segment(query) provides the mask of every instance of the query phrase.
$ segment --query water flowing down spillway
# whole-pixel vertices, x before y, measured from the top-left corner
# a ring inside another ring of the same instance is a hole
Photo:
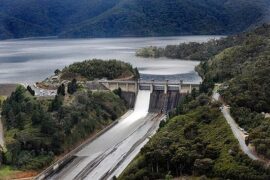
[[[158,115],[148,113],[150,98],[150,91],[142,91],[140,90],[137,95],[134,111],[127,116],[120,119],[118,124],[96,139],[76,154],[76,159],[67,165],[50,179],[87,179],[91,180],[106,179],[110,179],[114,176],[118,176],[135,156],[139,153],[140,149],[146,144],[149,136],[153,135],[158,128],[159,124],[159,119],[154,119]]]
[[[148,114],[150,101],[150,91],[146,91],[140,90],[137,95],[135,104],[134,111],[131,115],[126,118],[125,121],[126,125],[132,124],[135,121],[146,116]]]

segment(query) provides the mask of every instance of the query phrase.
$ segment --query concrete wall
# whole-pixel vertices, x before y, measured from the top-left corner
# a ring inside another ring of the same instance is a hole
[[[164,95],[164,91],[153,91],[150,96],[149,112],[153,112],[158,113],[163,111],[166,95],[165,93]]]
[[[183,96],[183,95],[176,91],[168,91],[167,94],[164,94],[164,91],[153,91],[151,94],[150,99],[149,112],[160,112],[164,113],[169,112],[177,107]]]
[[[181,93],[187,94],[185,93],[191,93],[192,89],[194,88],[198,90],[199,90],[199,86],[201,85],[198,84],[182,84]]]
[[[123,90],[121,91],[130,92],[137,92],[137,83],[132,83],[126,82],[122,81],[124,82],[108,82],[102,83],[105,87],[112,91],[116,89],[120,88]]]
[[[169,111],[169,112],[177,107],[179,103],[180,102],[182,97],[184,96],[178,92],[174,91],[169,91],[167,97],[168,98],[167,111]]]
[[[127,105],[129,109],[133,109],[135,105],[136,96],[135,92],[126,92],[122,91],[121,96],[122,100],[123,98],[127,104]]]
[[[135,81],[100,81],[99,83],[103,84],[106,88],[112,91],[113,90],[120,88],[123,90],[121,91],[132,92],[137,92],[138,88],[142,90],[151,90],[151,92],[154,91],[160,91],[162,90],[166,95],[167,91],[177,91],[183,93],[189,93],[191,92],[193,88],[198,89],[199,89],[199,84],[182,84],[174,82],[161,82],[149,81],[145,81],[139,82],[139,86],[138,83]]]

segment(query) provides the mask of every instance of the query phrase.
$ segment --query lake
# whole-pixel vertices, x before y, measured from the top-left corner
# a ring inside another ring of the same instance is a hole
[[[33,39],[21,39],[0,41],[0,83],[32,83],[38,81],[40,81],[53,74],[54,70],[58,68],[60,69],[74,62],[83,61],[83,60],[97,58],[106,60],[109,59],[118,59],[129,63],[138,68],[141,74],[143,79],[181,79],[187,82],[200,82],[201,79],[194,70],[194,67],[200,62],[196,61],[174,60],[163,58],[156,59],[150,58],[141,58],[135,56],[135,51],[139,48],[147,46],[156,46],[163,47],[169,44],[172,45],[187,42],[204,42],[210,39],[216,39],[221,37],[219,36],[179,36],[175,37],[152,37],[130,38],[104,38],[82,39],[51,39],[47,38]]]

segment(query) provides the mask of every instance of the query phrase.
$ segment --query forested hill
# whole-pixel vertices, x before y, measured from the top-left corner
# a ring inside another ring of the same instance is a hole
[[[203,82],[200,88],[200,92],[193,91],[188,95],[184,99],[174,113],[169,116],[176,116],[160,124],[160,129],[150,140],[119,178],[120,180],[153,179],[172,179],[175,177],[179,178],[183,176],[188,179],[196,179],[194,176],[202,176],[198,179],[248,179],[253,180],[266,179],[270,179],[269,168],[262,168],[259,162],[250,160],[239,148],[239,145],[226,121],[222,116],[219,108],[222,104],[211,101],[211,97],[215,83],[220,83],[219,93],[220,93],[223,101],[230,106],[230,111],[232,116],[242,129],[243,128],[249,135],[246,142],[255,148],[256,152],[262,157],[270,159],[270,117],[264,114],[270,112],[270,25],[265,25],[252,31],[233,36],[228,37],[221,40],[213,41],[196,46],[192,46],[194,51],[207,55],[208,59],[202,62],[197,69],[203,78]],[[192,44],[186,44],[185,47],[189,47]]]
[[[44,36],[79,37],[97,37],[120,36],[141,36],[174,35],[197,34],[224,34],[240,32],[261,23],[269,20],[269,12],[270,2],[266,0],[198,0],[194,1],[190,0],[91,0],[27,0],[0,0],[0,39],[28,37],[33,36]]]
[[[106,78],[111,80],[114,79],[138,79],[140,75],[137,68],[134,68],[128,63],[116,60],[109,60],[105,61],[98,59],[93,59],[91,60],[86,60],[82,62],[73,63],[67,67],[64,68],[60,75],[61,75],[61,79],[69,79],[71,80],[75,78],[75,79],[79,79],[90,80]]]
[[[250,133],[250,141],[255,147],[258,153],[265,155],[268,158],[270,158],[270,121],[264,113],[270,113],[270,51],[270,25],[265,25],[251,32],[237,36],[231,37],[236,40],[234,45],[223,50],[219,53],[200,65],[197,69],[204,78],[204,85],[203,89],[207,92],[209,87],[211,87],[215,82],[223,83],[220,92],[223,98],[231,107],[232,114],[238,124],[243,128]],[[228,42],[231,39],[227,39]]]

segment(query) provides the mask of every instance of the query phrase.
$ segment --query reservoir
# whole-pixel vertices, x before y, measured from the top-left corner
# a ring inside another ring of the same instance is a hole
[[[40,81],[53,74],[54,70],[58,68],[60,69],[74,62],[83,61],[83,60],[96,58],[105,60],[110,59],[118,59],[129,63],[138,68],[143,78],[153,78],[153,75],[167,75],[161,77],[177,79],[180,78],[187,82],[197,82],[202,81],[193,68],[200,62],[196,61],[176,60],[171,60],[164,58],[157,59],[136,57],[135,53],[137,49],[148,46],[154,46],[163,47],[167,45],[174,45],[186,42],[204,42],[210,39],[216,39],[221,37],[219,36],[178,36],[176,37],[153,37],[131,38],[104,38],[82,39],[51,39],[47,38],[37,39],[21,39],[0,41],[0,83],[32,83],[38,81]]]

